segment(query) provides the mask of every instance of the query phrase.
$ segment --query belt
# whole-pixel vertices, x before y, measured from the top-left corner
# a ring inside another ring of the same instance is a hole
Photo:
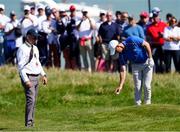
[[[38,74],[27,74],[27,76],[32,76],[36,77],[40,75]]]

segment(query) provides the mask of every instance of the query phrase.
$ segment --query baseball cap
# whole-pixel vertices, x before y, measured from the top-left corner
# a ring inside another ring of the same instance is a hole
[[[73,5],[72,4],[69,8],[70,11],[75,11],[76,9],[77,8]]]
[[[36,38],[36,39],[40,36],[37,32],[37,31],[33,29],[29,29],[26,34],[27,35],[25,36],[30,35]]]
[[[4,4],[0,4],[0,8],[4,10],[5,10],[5,8]]]
[[[11,11],[10,14],[10,16],[15,16],[16,15],[15,11]]]
[[[43,9],[44,11],[45,8],[43,4],[39,4],[37,7],[37,9]]]
[[[88,10],[84,8],[83,7],[82,12],[88,12]]]
[[[149,16],[148,12],[144,11],[143,10],[140,14],[140,17],[145,17],[145,18],[149,17]]]
[[[25,5],[24,8],[24,10],[28,10],[29,11],[30,10],[30,6],[29,5]]]
[[[115,50],[116,46],[120,43],[116,40],[111,40],[109,43],[109,45],[110,55],[114,55],[115,54]]]
[[[157,13],[161,12],[160,8],[159,7],[155,7],[152,9],[152,13],[156,12]]]
[[[50,16],[52,13],[52,11],[50,7],[48,6],[45,7],[45,12],[46,16]]]

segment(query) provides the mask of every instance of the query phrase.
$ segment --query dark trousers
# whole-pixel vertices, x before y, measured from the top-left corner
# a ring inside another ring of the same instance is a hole
[[[25,114],[25,126],[30,126],[34,124],[34,118],[35,110],[35,106],[37,98],[38,90],[38,76],[29,76],[29,78],[32,84],[32,86],[33,87],[29,88],[26,87],[24,82],[22,81],[21,81],[24,88],[25,95],[26,99]]]
[[[5,59],[6,63],[10,63],[14,64],[14,59],[16,56],[16,44],[15,40],[6,40],[5,42],[4,51],[5,55]]]
[[[59,52],[59,46],[55,44],[50,44],[49,47],[49,53],[48,62],[48,66],[51,67],[53,66],[57,68],[60,68],[60,52],[59,54],[60,50]]]
[[[153,57],[155,65],[155,72],[158,73],[163,73],[165,71],[164,60],[164,53],[162,47],[163,46],[158,46],[152,49],[156,51],[153,53]]]
[[[46,39],[47,34],[42,32],[37,33],[42,37],[40,37],[38,39],[37,45],[39,52],[39,58],[42,66],[46,66],[47,64],[48,56],[47,41],[47,37]]]
[[[170,72],[171,70],[171,61],[173,58],[174,65],[177,72],[180,72],[180,50],[164,50],[165,64],[166,68],[166,72]]]

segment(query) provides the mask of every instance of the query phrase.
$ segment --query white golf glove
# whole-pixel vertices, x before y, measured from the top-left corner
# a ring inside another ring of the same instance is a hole
[[[153,58],[148,58],[147,63],[148,61],[148,66],[153,67],[154,66],[154,62]]]

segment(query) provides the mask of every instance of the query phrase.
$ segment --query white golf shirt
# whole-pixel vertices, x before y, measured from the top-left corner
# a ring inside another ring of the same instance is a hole
[[[164,30],[164,38],[167,38],[171,36],[178,37],[179,36],[180,38],[180,28],[176,26],[173,28],[169,26],[170,27],[166,27]],[[165,41],[164,46],[163,44],[163,49],[166,50],[180,50],[180,41],[170,41],[172,42]]]
[[[33,56],[31,60],[28,64],[26,63],[30,60],[29,59],[31,48],[31,44],[30,44],[27,42],[26,42],[20,46],[17,52],[18,69],[21,77],[24,82],[30,81],[29,80],[29,79],[27,75],[28,74],[34,74],[38,75],[36,74],[43,76],[45,75],[45,73],[39,60],[39,52],[36,46],[34,44],[33,47]]]
[[[18,26],[18,20],[14,20],[16,21],[11,21],[6,24],[4,31],[6,33],[13,29],[14,28]],[[10,33],[11,34],[6,35],[6,39],[9,40],[15,40],[16,39],[14,31]]]
[[[88,19],[84,19],[86,20],[83,20],[80,26],[79,31],[79,36],[80,38],[84,37],[87,38],[91,38],[92,36],[93,30],[91,28],[90,23]],[[95,23],[94,19],[90,19],[93,25],[95,25]]]

